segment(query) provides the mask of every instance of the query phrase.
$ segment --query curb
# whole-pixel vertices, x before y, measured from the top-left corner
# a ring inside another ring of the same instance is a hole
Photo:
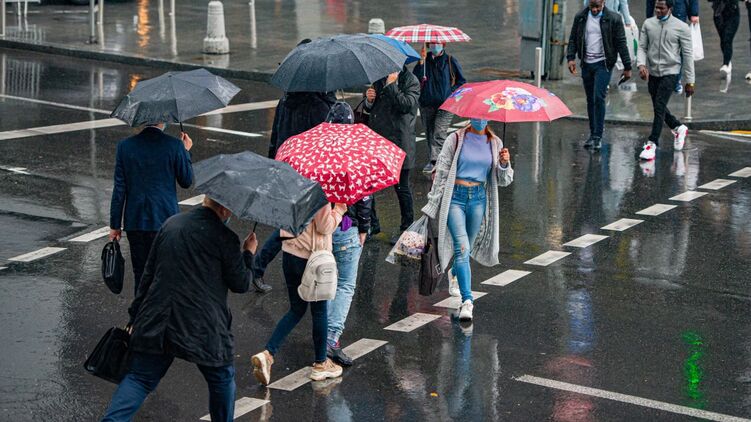
[[[695,120],[688,122],[684,120],[683,122],[690,130],[704,130],[727,131],[748,129],[751,125],[751,118],[749,119],[723,120],[722,121],[714,120]],[[604,122],[614,125],[626,125],[651,126],[653,122],[644,120],[630,120],[606,118]],[[564,118],[575,121],[588,121],[588,117],[581,115],[572,115]]]

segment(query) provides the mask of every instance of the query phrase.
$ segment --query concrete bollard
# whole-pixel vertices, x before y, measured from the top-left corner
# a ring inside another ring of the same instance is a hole
[[[220,1],[214,0],[209,2],[208,6],[207,35],[203,42],[203,52],[207,54],[226,54],[230,52],[229,41],[225,35],[225,29],[223,5]]]
[[[368,27],[368,33],[371,34],[385,34],[385,24],[383,20],[379,18],[374,18],[369,20]]]

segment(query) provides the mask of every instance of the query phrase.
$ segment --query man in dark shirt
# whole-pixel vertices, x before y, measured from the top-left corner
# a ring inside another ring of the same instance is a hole
[[[129,309],[131,338],[130,343],[131,359],[128,371],[115,393],[103,421],[130,421],[150,392],[154,390],[176,357],[196,364],[209,385],[211,420],[216,421],[233,421],[235,388],[233,358],[234,339],[231,330],[231,314],[227,304],[227,292],[243,293],[248,291],[252,278],[251,266],[257,246],[256,234],[250,233],[241,246],[239,237],[224,224],[231,217],[231,211],[207,197],[202,206],[168,219],[155,237],[137,295]]]

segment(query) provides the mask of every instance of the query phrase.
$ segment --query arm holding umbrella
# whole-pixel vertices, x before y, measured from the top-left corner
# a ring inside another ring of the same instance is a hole
[[[177,159],[175,163],[175,173],[178,184],[183,188],[187,189],[193,184],[193,170],[190,150],[193,144],[192,140],[187,133],[183,132],[181,134],[181,139],[185,148],[183,151],[179,151]]]
[[[403,78],[397,74],[394,83],[389,83],[382,89],[383,95],[391,97],[399,112],[403,114],[409,113],[417,106],[420,93],[420,85],[416,78],[409,77]]]

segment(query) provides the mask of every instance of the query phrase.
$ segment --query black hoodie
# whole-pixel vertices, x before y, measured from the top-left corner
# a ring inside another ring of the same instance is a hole
[[[277,106],[271,136],[269,148],[269,158],[275,158],[277,150],[285,140],[308,130],[325,121],[327,115],[332,105],[337,101],[333,92],[326,93],[308,92],[291,92],[285,94]]]

